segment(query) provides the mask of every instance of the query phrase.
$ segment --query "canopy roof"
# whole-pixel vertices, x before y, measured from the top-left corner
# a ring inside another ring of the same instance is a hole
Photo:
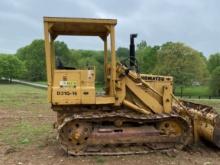
[[[55,37],[58,35],[76,35],[95,36],[106,36],[110,32],[110,28],[111,26],[115,26],[117,24],[117,20],[115,19],[101,19],[81,18],[72,18],[52,17],[44,17],[44,22],[47,23],[48,23],[49,31],[52,36]]]

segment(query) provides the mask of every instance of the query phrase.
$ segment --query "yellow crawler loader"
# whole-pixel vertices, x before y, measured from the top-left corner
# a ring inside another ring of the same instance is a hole
[[[211,107],[184,101],[177,99],[173,94],[173,78],[169,76],[164,76],[143,74],[139,73],[135,58],[135,50],[134,39],[137,35],[133,33],[130,37],[130,60],[128,64],[117,62],[115,48],[115,27],[118,21],[114,19],[63,18],[53,17],[44,17],[44,30],[45,40],[46,62],[48,86],[48,99],[51,104],[52,108],[57,114],[57,121],[58,139],[62,147],[68,154],[75,155],[107,155],[130,154],[146,153],[152,151],[160,151],[172,149],[176,149],[180,150],[188,145],[195,143],[202,139],[209,141],[220,148],[220,133],[219,114]],[[54,41],[58,35],[87,36],[97,36],[103,41],[104,55],[104,78],[105,82],[104,93],[97,93],[95,83],[96,77],[95,68],[91,67],[84,69],[66,67],[62,65],[57,65],[54,48]]]

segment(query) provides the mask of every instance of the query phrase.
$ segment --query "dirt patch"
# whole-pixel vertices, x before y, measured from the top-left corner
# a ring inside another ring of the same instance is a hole
[[[163,153],[152,153],[144,155],[111,156],[68,156],[60,147],[56,139],[56,132],[52,127],[53,123],[56,119],[56,115],[50,108],[49,104],[46,103],[46,91],[33,89],[34,91],[28,87],[28,91],[24,86],[19,86],[19,88],[10,86],[11,90],[16,91],[16,97],[20,97],[19,92],[21,93],[22,98],[26,103],[21,103],[10,95],[7,96],[3,94],[4,98],[0,104],[0,165],[52,165],[50,164],[56,165],[91,164],[111,164],[115,165],[122,164],[132,165],[137,164],[141,165],[150,164],[158,165],[162,164],[167,165],[173,164],[184,165],[192,164],[203,165],[218,165],[220,161],[220,150],[212,146],[208,146],[203,144],[186,149],[175,154]],[[0,87],[4,94],[3,88],[6,88],[5,91],[9,91],[6,85],[2,88]],[[16,108],[12,105],[14,99],[16,102]],[[32,95],[38,95],[32,97],[26,98]],[[220,103],[216,103],[219,107]],[[40,99],[45,97],[45,99]]]
[[[191,164],[206,165],[219,164],[220,160],[220,151],[213,147],[208,147],[204,145],[199,146],[195,146],[179,152],[175,154],[159,153],[152,153],[144,155],[138,155],[116,156],[79,156],[75,157],[73,156],[69,156],[60,148],[58,143],[56,139],[56,131],[51,127],[47,134],[42,137],[35,134],[37,139],[34,139],[31,143],[25,144],[26,142],[13,146],[13,143],[8,145],[5,141],[0,143],[0,163],[5,165],[9,164],[26,165],[40,165],[38,164],[47,165],[55,164],[59,165],[88,164],[116,164],[114,165],[123,164],[131,165],[136,164],[153,164],[157,165],[162,164],[173,164],[186,165]],[[51,113],[48,118],[40,118],[37,116],[32,116],[31,120],[28,116],[22,118],[22,122],[26,122],[34,126],[41,124],[47,124],[51,126],[55,118],[55,113],[52,113],[54,118],[51,118]],[[18,119],[13,119],[9,112],[8,115],[11,117],[0,121],[0,130],[4,130],[6,128],[15,128],[16,124],[21,121]],[[17,128],[23,131],[20,127]],[[37,140],[41,142],[37,142]]]
[[[7,154],[3,153],[4,154],[1,158],[0,164],[42,164],[42,165],[61,164],[69,165],[76,164],[114,164],[116,165],[121,164],[125,164],[129,165],[138,164],[142,165],[147,164],[153,164],[157,165],[162,164],[178,164],[182,165],[195,164],[199,164],[210,165],[214,164],[218,165],[220,160],[220,152],[212,149],[206,148],[200,148],[195,151],[191,152],[187,151],[181,151],[175,156],[170,156],[166,154],[158,153],[154,153],[143,155],[138,155],[116,156],[80,156],[76,157],[72,156],[67,156],[65,152],[61,149],[60,149],[58,145],[53,143],[46,146],[42,148],[40,147],[35,147],[27,148],[20,150]]]

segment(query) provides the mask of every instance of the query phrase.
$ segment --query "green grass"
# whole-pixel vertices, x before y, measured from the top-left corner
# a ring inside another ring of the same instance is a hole
[[[51,131],[53,132],[52,125],[52,121],[39,118],[39,116],[44,116],[52,115],[52,111],[49,108],[47,101],[47,90],[16,84],[12,84],[2,83],[0,86],[0,110],[4,110],[5,118],[0,124],[4,123],[2,127],[0,127],[0,141],[16,148],[34,145],[43,146],[46,138],[52,134]],[[28,117],[31,116],[31,118]]]
[[[51,125],[47,124],[36,124],[38,125],[25,121],[20,121],[22,122],[18,122],[14,125],[9,127],[4,128],[0,133],[0,140],[5,143],[9,145],[18,148],[16,147],[21,147],[26,146],[32,144],[38,145],[42,145],[42,141],[50,134],[51,130],[52,130]]]
[[[54,131],[51,126],[53,121],[53,118],[50,122],[49,120],[44,121],[37,118],[29,119],[24,117],[20,122],[20,120],[10,119],[7,120],[7,127],[2,127],[0,130],[0,141],[10,145],[17,148],[35,145],[40,146],[44,146],[47,141],[48,135],[50,140],[55,138]],[[51,113],[52,115],[52,111],[43,106],[48,105],[46,98],[47,94],[46,90],[31,87],[17,84],[0,84],[0,108],[4,107],[9,107],[4,110],[9,112],[7,114],[19,114],[17,113],[12,113],[15,111],[19,112],[21,115],[31,107],[35,109],[30,111],[29,115],[37,115],[33,113],[39,112],[39,109],[44,110],[39,113],[47,115]],[[189,100],[197,103],[204,104],[212,106],[220,112],[220,99],[191,99]],[[95,157],[94,161],[97,164],[104,164],[106,160],[102,157]],[[102,88],[102,86],[98,84],[97,88]]]
[[[184,99],[190,101],[200,104],[202,104],[207,105],[212,107],[218,111],[220,114],[220,99]]]
[[[43,104],[47,103],[47,91],[43,89],[39,89],[28,86],[21,85],[17,84],[0,84],[0,107],[11,108],[19,108],[36,104]]]
[[[94,159],[95,159],[95,163],[98,164],[104,164],[105,162],[105,160],[103,156],[95,156]]]
[[[97,83],[95,84],[96,92],[103,92],[104,90],[104,86],[105,88],[104,84],[100,83]]]
[[[184,87],[183,90],[183,96],[197,96],[206,97],[211,96],[211,93],[208,86],[193,86],[191,87]],[[175,90],[175,95],[180,96],[181,94],[181,89],[180,87],[176,87]]]

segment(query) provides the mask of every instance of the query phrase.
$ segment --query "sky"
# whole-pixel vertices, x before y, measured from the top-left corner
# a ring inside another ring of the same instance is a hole
[[[15,53],[20,48],[29,44],[35,39],[43,38],[43,16],[70,17],[103,18],[113,18],[118,20],[118,23],[116,27],[116,47],[129,47],[129,35],[132,33],[138,33],[137,43],[144,40],[150,45],[160,45],[168,41],[177,42],[182,42],[201,52],[206,56],[220,51],[220,12],[219,8],[220,4],[220,0],[134,0],[0,0],[0,53]],[[58,40],[66,42],[69,48],[78,49],[90,49],[99,50],[103,49],[103,44],[99,37],[58,37]]]

